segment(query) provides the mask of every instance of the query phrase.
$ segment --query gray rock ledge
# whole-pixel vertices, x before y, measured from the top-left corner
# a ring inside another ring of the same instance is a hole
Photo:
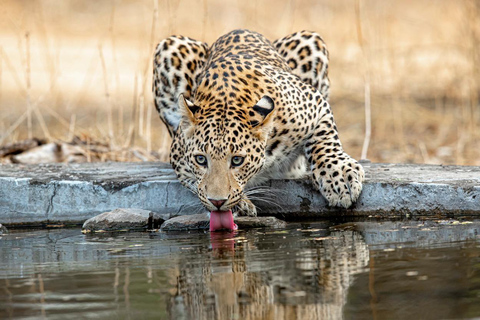
[[[138,208],[172,216],[194,214],[202,212],[202,206],[194,195],[180,185],[169,165],[164,163],[146,162],[148,163],[108,163],[17,165],[8,164],[0,165],[0,222],[6,225],[39,225],[47,223],[81,223],[98,214],[120,208]],[[266,184],[272,191],[274,195],[265,195],[268,203],[257,201],[259,215],[274,216],[284,219],[315,218],[331,216],[367,216],[398,217],[407,215],[416,216],[454,216],[461,215],[480,216],[480,167],[400,164],[377,164],[365,163],[366,180],[362,194],[356,204],[348,210],[327,207],[324,198],[314,189],[308,180],[273,180]]]

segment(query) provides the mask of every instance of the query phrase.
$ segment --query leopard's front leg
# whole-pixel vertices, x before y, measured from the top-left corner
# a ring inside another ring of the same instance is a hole
[[[348,209],[358,198],[361,192],[364,178],[364,171],[361,165],[354,159],[344,152],[338,136],[338,133],[330,107],[326,101],[321,101],[319,105],[317,125],[311,133],[305,145],[305,153],[312,172],[312,177],[313,183],[327,200],[330,206],[341,206]]]

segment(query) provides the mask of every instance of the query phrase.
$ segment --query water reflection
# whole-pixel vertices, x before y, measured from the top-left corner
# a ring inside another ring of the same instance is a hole
[[[368,262],[368,249],[360,235],[351,231],[327,233],[324,229],[306,229],[259,234],[255,237],[227,234],[212,236],[212,253],[209,259],[194,258],[190,256],[180,259],[175,292],[170,300],[170,307],[172,319],[312,319],[326,318],[339,319],[342,315],[342,309],[346,300],[347,290],[355,274],[363,271]],[[294,241],[285,235],[296,233],[298,240]]]
[[[478,223],[466,225],[452,225],[412,223],[356,223],[333,227],[328,223],[293,224],[286,230],[255,230],[225,233],[129,234],[84,236],[77,230],[62,230],[13,233],[0,239],[0,318],[50,319],[89,318],[113,319],[122,318],[191,319],[340,319],[471,318],[480,316],[480,244]]]

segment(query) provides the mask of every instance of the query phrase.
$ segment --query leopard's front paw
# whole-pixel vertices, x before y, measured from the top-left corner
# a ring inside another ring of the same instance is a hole
[[[364,171],[362,166],[354,159],[347,155],[342,155],[342,156],[325,160],[322,166],[314,169],[312,178],[315,185],[326,199],[330,206],[341,206],[348,209],[358,198],[361,192],[364,178]]]
[[[245,198],[238,204],[236,212],[238,216],[249,216],[256,217],[257,215],[256,207],[255,206],[249,199]]]

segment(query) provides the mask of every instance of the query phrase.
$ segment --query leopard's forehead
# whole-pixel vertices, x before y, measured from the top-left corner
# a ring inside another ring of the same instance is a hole
[[[241,144],[244,140],[253,139],[250,129],[252,125],[251,121],[255,115],[253,112],[253,108],[260,99],[271,89],[266,84],[270,81],[267,79],[261,79],[261,74],[252,70],[242,69],[239,67],[227,72],[223,68],[231,69],[233,66],[218,64],[216,68],[212,68],[205,72],[201,81],[194,94],[192,103],[198,108],[195,114],[197,121],[195,135],[205,135],[205,139],[212,141],[212,144],[221,143],[232,143],[235,145]]]
[[[236,115],[223,118],[216,115],[209,117],[200,118],[195,126],[195,130],[192,139],[197,148],[203,152],[210,154],[214,158],[224,158],[232,154],[243,152],[249,153],[256,149],[253,147],[259,143],[258,139],[251,133],[249,128],[241,121],[238,120]]]

